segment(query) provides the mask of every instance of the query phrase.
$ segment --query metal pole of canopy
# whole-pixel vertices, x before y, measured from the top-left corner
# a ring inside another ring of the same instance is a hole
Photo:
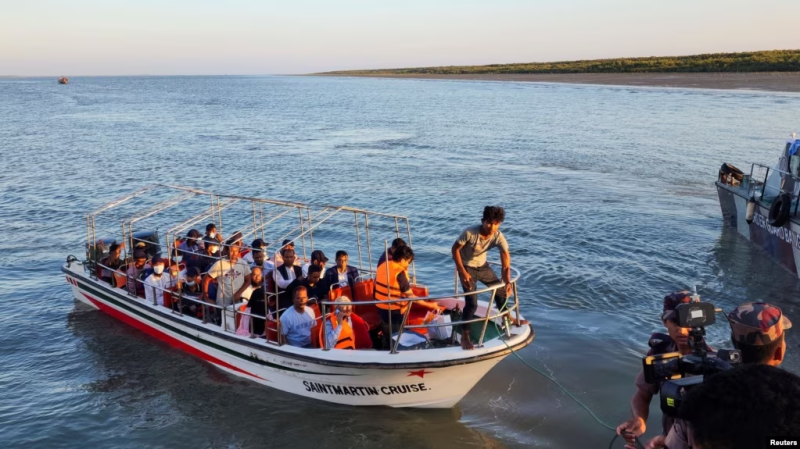
[[[368,253],[369,269],[371,273],[373,271],[372,267],[371,252],[371,247],[369,233],[369,221],[367,213],[366,212],[364,213],[365,219],[365,228],[366,232],[367,248]]]
[[[223,229],[223,225],[221,213],[222,209],[220,205],[220,198],[221,197],[217,196],[217,208],[219,224],[219,228],[218,237],[222,237],[224,231]]]
[[[256,216],[255,201],[251,200],[252,211],[253,227],[253,233],[254,237],[257,237],[258,230]]]
[[[410,229],[410,223],[407,217],[406,219],[406,223],[408,242],[408,246],[412,248],[412,243]],[[412,260],[411,266],[412,268],[412,283],[416,285],[416,276],[415,261]]]
[[[260,224],[261,224],[260,228],[261,236],[262,240],[265,240],[264,233],[263,211],[263,203],[259,203],[260,219]]]
[[[362,251],[361,247],[360,240],[359,226],[356,212],[354,212],[354,218],[356,235],[358,251],[359,263],[359,269],[363,269]],[[352,295],[356,292],[351,292]]]
[[[302,233],[303,260],[304,259],[305,260],[307,256],[306,255],[306,240],[304,227],[304,223],[302,214],[302,210],[299,208],[297,208],[299,216],[301,235]]]
[[[211,217],[212,222],[216,223],[215,211],[214,204],[214,196],[212,195],[210,195],[210,205]]]
[[[308,232],[310,243],[310,247],[313,253],[314,249],[313,236],[313,228],[310,213],[310,208],[306,209],[307,222],[309,226],[309,234]]]
[[[389,340],[390,353],[396,353],[396,344],[394,347],[392,344],[392,336],[393,332],[392,323],[392,304],[386,304],[388,314],[389,334],[388,336]],[[386,258],[384,264],[386,267],[386,281],[387,301],[391,301],[391,293],[389,277],[388,252],[388,243],[389,242],[385,241],[385,246],[384,253]],[[376,271],[375,278],[375,284],[374,289],[377,290],[378,277],[378,273]],[[398,336],[398,342],[399,340],[399,334]]]

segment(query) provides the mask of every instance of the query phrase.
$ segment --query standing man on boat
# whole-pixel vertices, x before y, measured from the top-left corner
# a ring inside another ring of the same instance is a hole
[[[512,295],[510,255],[507,242],[499,228],[505,217],[504,208],[497,206],[485,206],[481,224],[469,227],[464,230],[452,247],[452,256],[461,281],[462,287],[465,293],[477,290],[478,280],[489,288],[498,285],[500,281],[487,262],[486,253],[493,248],[498,248],[500,252],[502,269],[502,281],[506,284],[504,288],[497,289],[495,295],[497,309],[501,311],[506,309],[506,299]],[[462,319],[465,321],[473,319],[477,306],[477,294],[466,295]],[[461,342],[463,349],[467,350],[475,348],[470,339],[470,325],[463,325]],[[526,319],[515,322],[516,326],[527,324]]]
[[[209,269],[202,286],[203,294],[202,299],[204,300],[209,297],[209,285],[212,279],[217,280],[217,289],[216,304],[219,306],[227,306],[233,303],[251,283],[251,270],[249,265],[243,261],[239,259],[239,247],[236,243],[236,238],[235,236],[227,240],[223,252],[226,257],[213,264]]]

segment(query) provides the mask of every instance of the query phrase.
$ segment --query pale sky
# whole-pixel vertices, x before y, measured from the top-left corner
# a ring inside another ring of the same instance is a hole
[[[423,0],[374,1],[360,0],[158,0],[125,1],[121,0],[0,0],[0,75],[44,76],[69,75],[287,74],[349,69],[551,61],[619,57],[656,56],[800,48],[800,0]]]

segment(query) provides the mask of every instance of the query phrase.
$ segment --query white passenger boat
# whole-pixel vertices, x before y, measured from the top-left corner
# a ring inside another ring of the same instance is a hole
[[[145,243],[145,252],[181,262],[177,245],[189,229],[212,221],[222,233],[224,212],[226,229],[236,229],[242,240],[259,237],[274,243],[266,250],[270,253],[287,238],[296,243],[296,251],[304,256],[306,251],[347,249],[354,264],[357,253],[360,277],[353,293],[357,313],[372,323],[372,332],[386,332],[386,326],[374,323],[376,302],[368,291],[376,272],[372,251],[385,252],[385,243],[374,249],[370,242],[370,233],[383,232],[380,239],[402,235],[412,244],[408,218],[346,207],[313,205],[214,193],[178,186],[152,185],[120,198],[87,215],[87,235],[86,256],[82,261],[70,255],[62,268],[75,298],[157,338],[197,356],[223,370],[273,388],[311,398],[348,405],[378,405],[398,407],[450,408],[460,401],[487,372],[509,354],[530,344],[535,336],[531,325],[510,326],[508,317],[520,318],[516,287],[518,272],[512,268],[515,298],[507,311],[499,312],[493,305],[494,291],[504,285],[479,290],[479,305],[474,321],[458,321],[457,311],[463,309],[463,294],[458,292],[410,299],[440,302],[455,321],[415,322],[410,317],[416,308],[410,306],[387,350],[351,350],[296,347],[281,343],[269,330],[260,336],[241,332],[241,321],[267,320],[267,328],[280,332],[278,321],[269,316],[248,314],[239,305],[219,306],[195,300],[174,289],[163,291],[165,306],[138,296],[128,283],[142,283],[142,279],[127,278],[125,267],[113,271],[101,263],[111,241],[124,242],[122,263],[132,263],[130,251],[139,242]],[[462,350],[456,339],[458,331],[446,338],[453,325],[472,327],[475,350]],[[200,317],[183,313],[179,304],[193,302],[206,312]],[[421,343],[413,349],[400,344],[412,331]],[[326,314],[337,301],[320,301],[318,317]],[[416,266],[410,266],[410,277],[417,291],[427,291],[416,283]],[[221,324],[204,319],[215,308]],[[111,273],[111,283],[104,281],[98,273]],[[161,234],[159,224],[172,226]]]

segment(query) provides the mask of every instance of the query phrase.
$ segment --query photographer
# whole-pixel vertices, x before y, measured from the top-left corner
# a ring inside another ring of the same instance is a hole
[[[731,327],[731,338],[734,348],[740,351],[742,363],[746,365],[766,365],[777,367],[783,360],[785,356],[786,345],[784,337],[784,331],[792,326],[791,322],[783,315],[780,308],[766,303],[748,303],[739,306],[727,315],[728,320]],[[665,447],[672,449],[683,449],[696,447],[693,442],[684,420],[676,420],[666,437],[660,436],[651,440],[645,447],[654,449]]]
[[[758,363],[740,367],[713,375],[706,381],[688,393],[679,413],[689,424],[694,449],[756,449],[777,446],[794,446],[800,433],[800,377],[776,367]],[[776,440],[772,445],[769,440]]]
[[[683,356],[692,353],[689,344],[689,329],[677,325],[675,308],[679,305],[691,302],[690,291],[680,291],[668,295],[664,297],[661,319],[669,334],[654,333],[649,340],[650,349],[647,355],[657,355],[675,352],[680,352]],[[650,403],[654,395],[659,394],[659,386],[655,384],[650,384],[645,381],[644,372],[640,371],[635,381],[636,391],[631,400],[631,406],[632,418],[616,427],[617,434],[623,436],[629,444],[634,444],[634,437],[640,437],[646,430],[646,422],[648,418]],[[662,418],[662,435],[666,435],[672,426],[674,419],[665,415]]]

